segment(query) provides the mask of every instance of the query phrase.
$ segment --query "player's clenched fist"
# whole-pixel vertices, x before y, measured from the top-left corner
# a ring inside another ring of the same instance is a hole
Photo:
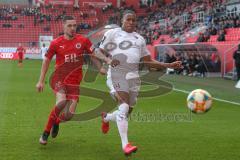
[[[110,65],[113,67],[115,67],[120,64],[120,61],[115,59],[112,59]]]
[[[44,83],[43,82],[39,82],[36,84],[36,88],[38,92],[42,92],[44,87]]]
[[[179,69],[183,67],[182,65],[182,62],[180,61],[176,61],[172,63],[170,63],[170,67],[168,68]]]

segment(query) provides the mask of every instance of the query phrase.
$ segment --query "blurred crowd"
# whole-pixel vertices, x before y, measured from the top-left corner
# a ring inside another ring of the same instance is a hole
[[[174,3],[168,4],[164,4],[164,1],[160,0],[138,0],[139,8],[144,9],[146,13],[145,16],[139,16],[138,19],[137,32],[141,34],[146,40],[147,44],[152,44],[153,40],[158,40],[161,35],[170,35],[174,41],[172,42],[179,42],[178,36],[186,34],[184,33],[196,27],[204,24],[208,28],[203,32],[199,33],[197,42],[204,42],[208,41],[211,35],[218,35],[217,41],[225,41],[225,29],[230,28],[235,28],[240,27],[240,15],[236,14],[226,14],[226,4],[225,0],[178,0]],[[64,6],[54,6],[50,4],[45,6],[39,6],[22,8],[17,6],[0,6],[0,20],[4,20],[8,23],[3,23],[1,27],[10,28],[15,26],[9,21],[17,21],[20,16],[32,16],[34,26],[45,23],[50,24],[51,21],[56,22],[60,21],[68,13]],[[121,15],[125,9],[135,10],[135,8],[126,4],[125,1],[121,1],[121,7],[117,8],[109,4],[102,8],[102,13],[104,14],[113,13],[108,22],[120,25],[121,21]],[[89,6],[89,12],[82,12],[80,6],[73,6],[73,11],[80,13],[79,15],[84,19],[91,17],[95,17],[97,13],[94,6]],[[91,29],[93,24],[82,23],[78,25],[78,31],[85,29]],[[51,31],[51,25],[47,25],[43,27],[44,31]],[[196,14],[203,11],[204,15],[200,19]],[[24,28],[24,24],[18,24],[17,27]],[[163,38],[159,43],[165,43]],[[96,25],[100,21],[96,18]]]
[[[20,17],[25,16],[29,16],[33,17],[33,22],[34,26],[35,26],[46,23],[49,24],[50,22],[54,23],[55,22],[61,21],[63,18],[67,13],[68,8],[61,5],[55,6],[54,6],[50,4],[45,6],[25,7],[20,7],[16,5],[12,6],[6,5],[1,5],[0,8],[0,20],[2,20],[8,23],[3,23],[1,27],[9,28],[14,27],[13,24],[15,24],[9,21],[17,21]],[[96,12],[93,7],[92,9],[91,7],[90,12],[86,13],[81,11],[80,8],[78,8],[74,6],[72,10],[74,11],[72,12],[79,12],[80,18],[81,16],[84,20],[90,16],[96,16]],[[78,30],[83,29],[91,29],[92,27],[90,24],[86,23],[80,23],[78,26]],[[49,32],[51,29],[50,25],[47,25],[42,29]],[[21,28],[25,28],[23,22],[22,24],[18,24],[17,27]],[[61,11],[58,10],[62,9],[61,10]]]
[[[240,26],[240,16],[238,15],[227,15],[222,17],[213,19],[213,23],[210,23],[204,33],[200,33],[198,38],[197,42],[207,42],[209,39],[211,35],[216,35],[218,36],[217,40],[220,41],[225,41],[226,29],[233,28],[239,28]]]
[[[146,9],[147,16],[140,16],[138,19],[138,26],[137,30],[146,40],[147,44],[152,44],[152,40],[156,40],[162,35],[170,35],[174,39],[178,41],[177,38],[187,32],[194,28],[202,25],[206,25],[207,29],[202,33],[199,34],[198,42],[207,42],[211,35],[218,35],[218,41],[225,41],[225,29],[230,28],[235,28],[240,27],[240,15],[231,13],[232,14],[226,14],[226,4],[225,0],[179,0],[174,3],[170,4],[165,4],[161,1],[156,0],[152,1],[148,1],[144,5],[142,0],[140,0],[139,3],[140,7]],[[120,21],[117,14],[109,19],[111,23],[116,23]],[[130,9],[135,10],[130,6],[127,7],[123,5],[118,11],[121,15],[122,10],[126,9]],[[201,18],[196,14],[200,12],[204,13]],[[160,43],[165,43],[163,39]]]
[[[175,72],[178,74],[181,74],[191,76],[199,76],[204,77],[206,76],[206,72],[220,72],[221,66],[221,62],[220,57],[218,54],[214,53],[208,54],[210,53],[201,54],[197,52],[188,52],[190,53],[185,52],[184,53],[168,54],[166,54],[165,61],[165,62],[170,63],[176,61],[176,60],[181,61],[182,61],[183,67],[182,69],[174,71]]]

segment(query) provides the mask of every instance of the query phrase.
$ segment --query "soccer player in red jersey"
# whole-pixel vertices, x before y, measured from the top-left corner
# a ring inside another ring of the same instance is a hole
[[[76,28],[77,26],[76,21],[73,17],[69,16],[64,16],[63,23],[64,35],[59,37],[52,41],[46,54],[42,65],[40,77],[38,82],[36,86],[38,92],[43,92],[45,76],[48,70],[50,62],[54,55],[56,56],[55,75],[51,82],[55,87],[53,88],[55,92],[56,96],[56,104],[51,111],[46,125],[44,131],[39,140],[40,144],[47,145],[47,140],[51,132],[52,139],[57,136],[59,129],[59,123],[61,122],[70,120],[73,116],[78,102],[79,94],[79,86],[82,79],[82,71],[83,55],[86,51],[90,56],[92,61],[96,64],[98,68],[101,66],[100,62],[93,56],[91,56],[94,50],[94,47],[90,40],[76,33]]]
[[[16,53],[17,53],[19,58],[18,65],[20,67],[22,67],[22,64],[25,52],[27,51],[25,49],[21,44],[20,42],[19,45],[16,51]]]

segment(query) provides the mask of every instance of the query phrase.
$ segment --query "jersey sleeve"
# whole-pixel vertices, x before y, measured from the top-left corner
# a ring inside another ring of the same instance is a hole
[[[150,53],[146,45],[146,43],[144,39],[142,40],[141,51],[141,58],[146,56],[150,55]]]
[[[105,46],[112,41],[113,37],[113,34],[114,30],[112,29],[106,32],[105,33],[100,43],[99,49],[100,48],[102,49],[105,50]]]
[[[19,53],[21,49],[18,47],[16,50],[17,53]]]
[[[16,51],[17,54],[19,52],[19,48],[17,48]]]
[[[56,53],[56,46],[54,42],[55,41],[52,41],[45,55],[45,57],[47,57],[50,61],[52,58]]]
[[[88,54],[94,53],[93,52],[95,49],[94,45],[92,43],[89,39],[86,39],[85,46],[87,48],[85,48]]]

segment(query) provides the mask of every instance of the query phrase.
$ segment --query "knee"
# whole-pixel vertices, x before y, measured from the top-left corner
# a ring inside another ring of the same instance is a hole
[[[117,100],[119,104],[125,104],[123,103],[129,104],[129,99],[125,97],[120,95],[117,93],[114,94],[114,95]]]
[[[75,114],[70,113],[66,113],[65,116],[65,121],[67,121],[71,120],[74,115]]]
[[[67,105],[67,100],[64,100],[57,102],[56,106],[59,108],[63,108],[62,109]]]
[[[129,110],[129,105],[126,103],[122,103],[118,108],[119,111],[117,115],[117,120],[120,120],[127,119],[128,114]]]

